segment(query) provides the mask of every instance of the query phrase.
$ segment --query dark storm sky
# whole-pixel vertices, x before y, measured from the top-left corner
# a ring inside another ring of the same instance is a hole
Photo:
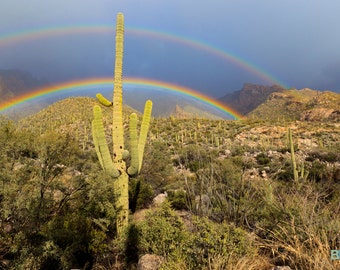
[[[283,1],[261,0],[212,0],[208,1],[180,0],[165,1],[159,0],[99,0],[95,1],[73,0],[1,0],[0,17],[0,69],[20,69],[31,72],[34,76],[54,83],[98,76],[110,76],[113,72],[114,50],[114,28],[116,12],[123,12],[125,16],[125,25],[127,29],[125,39],[124,75],[130,77],[139,77],[155,79],[190,87],[215,97],[222,96],[229,91],[239,90],[245,82],[267,84],[281,83],[287,87],[340,90],[340,1],[336,0],[287,0]]]

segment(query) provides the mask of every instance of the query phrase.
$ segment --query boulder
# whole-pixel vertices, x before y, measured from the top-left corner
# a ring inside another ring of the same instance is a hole
[[[137,267],[137,270],[155,270],[159,269],[159,268],[164,261],[164,258],[161,256],[150,254],[145,254],[139,259]]]
[[[288,266],[276,266],[271,269],[272,270],[293,270]]]

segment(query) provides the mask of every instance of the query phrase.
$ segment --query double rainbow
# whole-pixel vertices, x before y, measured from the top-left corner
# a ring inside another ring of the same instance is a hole
[[[145,29],[130,27],[126,27],[126,32],[127,36],[132,35],[164,40],[175,43],[206,52],[235,65],[255,75],[268,83],[280,85],[286,87],[284,83],[259,67],[249,62],[237,55],[226,51],[203,41],[174,34]],[[114,29],[112,26],[102,25],[66,25],[64,26],[52,26],[41,28],[27,29],[20,31],[4,34],[0,34],[0,48],[10,45],[25,43],[45,38],[69,35],[108,33],[113,35]],[[50,86],[40,88],[1,103],[0,104],[0,113],[4,113],[8,109],[28,101],[57,92],[64,93],[71,91],[78,91],[81,93],[82,90],[91,88],[99,90],[103,87],[112,87],[113,78],[103,77],[105,78],[92,78],[73,81],[65,82]],[[208,96],[190,88],[157,80],[142,78],[125,78],[124,84],[132,86],[141,86],[155,90],[161,90],[161,89],[183,94],[204,102],[211,105],[221,111],[228,114],[233,119],[238,119],[243,116],[239,113],[214,99]]]
[[[6,113],[7,110],[23,103],[56,93],[76,92],[81,96],[85,90],[94,89],[98,91],[104,88],[113,88],[113,77],[105,77],[103,78],[95,78],[72,81],[66,82],[37,89],[30,92],[13,98],[4,102],[0,103],[0,113]],[[190,88],[161,81],[143,78],[124,78],[123,86],[139,87],[143,87],[143,88],[157,91],[164,90],[184,95],[195,99],[210,105],[213,107],[226,114],[232,119],[240,119],[242,115],[224,104],[210,97]]]
[[[235,65],[255,75],[263,80],[267,83],[280,85],[287,88],[286,84],[260,67],[253,64],[236,54],[217,47],[207,42],[184,36],[177,34],[170,33],[134,27],[125,27],[127,37],[131,35],[163,40],[182,45],[198,50],[204,51],[208,53]],[[104,25],[66,25],[62,26],[51,26],[42,28],[26,29],[22,31],[13,32],[5,34],[0,34],[0,48],[10,45],[24,43],[50,37],[53,37],[69,35],[90,34],[110,34],[113,36],[115,30],[112,26]]]

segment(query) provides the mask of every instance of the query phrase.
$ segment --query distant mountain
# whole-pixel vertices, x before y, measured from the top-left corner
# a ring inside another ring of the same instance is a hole
[[[44,85],[45,85],[46,87],[47,83],[43,81],[33,77],[30,73],[24,71],[18,70],[12,70],[0,69],[0,105],[4,101],[8,100],[23,93],[31,91],[32,89],[36,89]],[[11,117],[16,119],[26,115],[37,111],[48,104],[44,103],[46,104],[32,105],[19,112],[17,111],[11,113]]]
[[[286,89],[278,85],[268,86],[260,85],[248,83],[245,83],[242,88],[243,89],[230,93],[218,99],[227,105],[227,106],[232,108],[244,115],[248,113],[253,110],[261,104],[266,101],[269,95],[275,92],[282,92]]]
[[[196,99],[182,94],[172,93],[165,91],[158,91],[135,89],[124,90],[124,100],[126,104],[132,107],[141,112],[143,111],[145,101],[150,98],[153,102],[153,117],[166,117],[173,116],[177,118],[193,118],[193,117],[209,119],[224,119],[228,117],[224,112],[220,111],[212,106],[206,103]]]
[[[279,118],[310,121],[319,120],[327,120],[336,121],[340,120],[340,93],[328,91],[323,92],[306,88],[299,90],[293,89],[287,90],[280,86],[267,86],[247,83],[243,85],[242,89],[226,95],[218,99],[223,103],[241,113],[249,117],[275,120]],[[153,112],[153,117],[167,117],[171,116],[179,118],[228,119],[229,116],[224,112],[202,101],[186,95],[164,91],[160,91],[130,88],[124,90],[124,104],[139,112],[143,111],[144,104],[147,99],[152,99],[154,103]],[[0,70],[0,102],[47,84],[29,74],[29,73],[17,70]],[[69,98],[72,94],[68,93],[63,96],[45,98],[28,102],[6,111],[7,115],[14,119],[18,119],[38,112],[59,100],[65,99]],[[112,90],[108,90],[102,94],[112,99]],[[93,91],[81,93],[86,96],[94,96]]]
[[[340,121],[340,93],[328,91],[322,92],[317,90],[313,90],[308,88],[298,90],[294,89],[271,93],[263,103],[246,115],[249,117],[272,120],[283,119],[307,121],[321,121],[325,120],[334,121]]]
[[[0,98],[4,98],[8,97],[9,98],[15,95],[21,94],[30,90],[38,88],[39,86],[46,85],[46,82],[45,82],[33,77],[30,73],[24,71],[18,70],[14,70],[0,69]]]

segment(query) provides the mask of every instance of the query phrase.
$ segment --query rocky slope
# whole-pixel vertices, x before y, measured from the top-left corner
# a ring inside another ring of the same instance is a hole
[[[245,83],[242,88],[243,89],[230,93],[218,99],[222,102],[244,115],[248,113],[253,110],[261,104],[268,98],[271,93],[277,92],[279,93],[285,90],[283,87],[277,85],[269,86],[259,85],[255,84]]]
[[[306,88],[299,90],[294,89],[292,90],[287,90],[279,92],[275,92],[269,95],[266,101],[261,104],[247,115],[248,117],[272,120],[283,119],[310,121],[340,121],[340,94],[328,91],[322,92]]]

